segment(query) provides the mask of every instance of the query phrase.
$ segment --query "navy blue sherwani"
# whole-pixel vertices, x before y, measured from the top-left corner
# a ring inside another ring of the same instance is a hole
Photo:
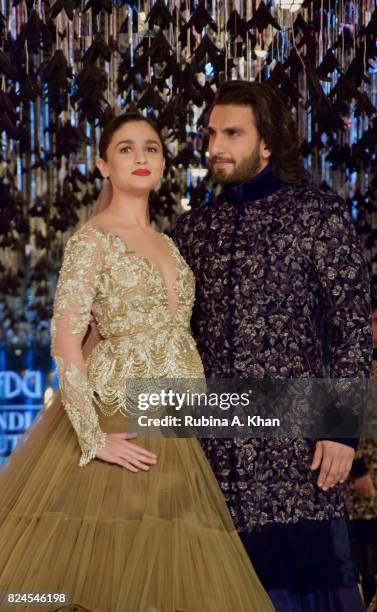
[[[192,321],[192,327],[204,365],[207,377],[230,378],[294,378],[323,376],[321,324],[326,318],[332,377],[368,377],[371,365],[370,299],[367,269],[345,202],[335,193],[318,189],[312,182],[306,180],[294,185],[285,184],[276,177],[270,165],[247,183],[226,186],[218,199],[179,217],[174,236],[178,247],[195,274],[197,291]],[[357,574],[351,552],[341,484],[323,492],[316,484],[318,473],[310,470],[315,440],[285,438],[257,439],[204,439],[203,447],[220,485],[236,526],[259,576],[279,611],[312,610],[349,612],[362,609],[356,589]],[[341,440],[352,446],[354,440]]]

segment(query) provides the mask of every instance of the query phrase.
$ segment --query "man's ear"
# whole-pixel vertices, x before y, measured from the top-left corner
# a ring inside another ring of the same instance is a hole
[[[109,173],[107,165],[107,163],[101,158],[97,160],[96,165],[101,174],[103,178],[109,178]]]
[[[262,138],[260,145],[260,154],[263,160],[268,160],[271,156],[271,152],[269,148],[267,146],[263,139]]]

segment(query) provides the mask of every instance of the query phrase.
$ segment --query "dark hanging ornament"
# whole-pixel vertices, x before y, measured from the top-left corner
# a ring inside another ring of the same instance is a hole
[[[110,105],[107,105],[103,112],[101,117],[100,120],[100,127],[104,127],[107,123],[113,119],[115,115],[114,111]]]
[[[129,19],[128,14],[126,18],[124,21],[123,21],[120,27],[119,32],[121,34],[128,34],[128,27]]]
[[[180,29],[180,34],[179,39],[181,46],[182,50],[187,48],[189,45],[191,50],[195,49],[198,43],[192,29],[187,28],[187,24]]]
[[[94,16],[96,16],[102,11],[106,12],[109,14],[113,13],[112,12],[113,6],[112,0],[89,0],[85,6],[84,11],[85,12],[89,11],[90,10],[92,11]]]
[[[50,225],[57,231],[65,232],[71,227],[77,224],[79,220],[77,213],[80,207],[80,203],[77,198],[73,193],[71,189],[64,186],[64,189],[58,187],[53,207],[56,211],[50,221]]]
[[[150,108],[158,111],[163,109],[165,105],[164,101],[159,94],[154,88],[153,86],[149,86],[142,97],[138,100],[138,105],[141,109]]]
[[[157,0],[151,9],[147,17],[147,21],[149,25],[150,29],[152,29],[156,26],[163,30],[167,30],[173,22],[173,18],[171,14],[164,1],[165,0]]]
[[[342,117],[348,117],[350,114],[350,104],[342,98],[338,97],[334,98],[336,99],[332,99],[332,103],[333,107],[335,113]]]
[[[338,99],[342,99],[346,101],[350,101],[359,97],[359,90],[355,86],[353,82],[349,79],[346,79],[344,76],[339,78],[333,89],[330,92],[329,97],[331,98],[335,97]]]
[[[362,82],[370,84],[370,80],[364,73],[365,69],[364,62],[364,50],[363,46],[358,49],[357,50],[354,58],[351,62],[344,76],[347,79],[353,80],[356,87],[360,87]]]
[[[0,15],[0,44],[2,43],[5,38],[7,34],[7,20],[1,12]]]
[[[304,108],[311,108],[314,120],[318,125],[318,134],[326,133],[330,143],[333,139],[333,133],[337,130],[344,130],[344,122],[342,118],[335,113],[330,100],[325,94],[316,73],[314,68],[310,66],[306,66],[306,70],[311,96],[304,106]]]
[[[79,152],[84,139],[84,136],[80,128],[72,125],[69,121],[58,127],[56,134],[56,157],[61,158],[62,156],[69,157],[69,155],[74,154]]]
[[[281,95],[283,96],[286,102],[290,105],[298,106],[300,95],[298,90],[293,82],[285,71],[281,63],[277,62],[271,73],[270,77],[267,82]]]
[[[258,31],[260,33],[270,25],[276,29],[281,31],[281,28],[277,21],[273,18],[271,14],[263,0],[262,0],[252,18],[247,23],[247,28],[252,29],[256,28]]]
[[[336,144],[334,144],[326,157],[326,161],[327,161],[331,164],[332,168],[338,169],[340,166],[345,168],[349,166],[350,162],[351,155],[351,151],[350,146],[346,144],[340,147]]]
[[[73,17],[75,8],[76,8],[76,4],[74,0],[57,0],[51,8],[51,12],[49,15],[51,19],[54,19],[64,10],[69,20],[73,21]]]
[[[23,101],[30,101],[30,100],[35,102],[38,96],[42,97],[42,91],[35,76],[30,71],[29,74],[24,74],[20,81],[20,85],[19,98]]]
[[[47,236],[44,236],[41,231],[37,229],[34,233],[34,237],[35,245],[38,249],[49,249],[51,244],[51,238],[47,233]],[[46,207],[44,214],[38,215],[42,217],[46,215],[47,218],[48,212],[48,207]]]
[[[300,50],[306,47],[306,54],[303,59],[310,64],[315,65],[317,58],[318,37],[320,26],[314,22],[307,23],[301,14],[299,14],[296,19],[293,26],[295,38],[301,33],[302,33],[301,39],[296,44],[297,50]]]
[[[5,132],[9,139],[18,140],[19,136],[19,131],[14,123],[13,118],[7,111],[3,111],[0,116],[0,134]]]
[[[204,86],[200,86],[200,91],[203,99],[209,106],[214,100],[215,95],[214,91],[210,85],[208,81],[207,80]]]
[[[9,79],[13,81],[19,81],[20,75],[19,67],[9,62],[9,60],[5,53],[0,50],[0,74],[4,75]]]
[[[136,47],[140,58],[141,54],[143,58],[149,58],[153,61],[157,63],[162,63],[170,59],[172,53],[172,49],[168,41],[163,33],[159,32],[156,36],[150,37],[144,37],[140,44]]]
[[[21,123],[18,128],[19,133],[18,135],[19,149],[20,153],[29,153],[31,148],[30,131]],[[24,167],[22,171],[24,175],[30,172],[28,168]]]
[[[186,98],[186,105],[188,100],[192,101],[196,105],[200,107],[203,101],[202,96],[200,90],[200,85],[198,81],[195,76],[194,67],[193,65],[187,64],[183,71],[181,71],[176,82],[174,84]],[[174,76],[173,79],[174,82]]]
[[[31,280],[38,283],[42,281],[47,281],[48,273],[53,273],[55,269],[50,257],[47,255],[42,255],[33,266],[33,270],[31,276]]]
[[[377,60],[377,43],[375,39],[371,37],[365,37],[363,41],[360,45],[356,52],[356,56],[359,56],[366,59],[364,60],[368,63],[368,60]],[[371,65],[367,64],[367,69],[369,69]]]
[[[311,144],[305,138],[301,143],[299,149],[300,154],[305,158],[309,157],[313,152],[313,148]]]
[[[87,63],[77,76],[75,83],[75,92],[71,98],[72,103],[78,105],[79,115],[79,122],[87,120],[90,124],[99,121],[106,105],[106,101],[104,95],[107,89],[107,74],[95,65]]]
[[[20,279],[17,274],[14,274],[8,271],[0,275],[0,293],[5,296],[5,295],[12,296],[17,296],[19,292],[20,286]],[[6,247],[10,247],[15,248],[14,240],[12,237],[8,237],[5,241],[0,244],[0,246]]]
[[[143,62],[143,66],[141,68],[138,62],[133,68],[129,68],[129,72],[124,75],[118,74],[117,81],[117,85],[119,93],[122,93],[129,90],[135,93],[142,93],[144,89],[145,82],[142,76],[139,72],[140,69],[147,74],[148,68],[148,62]]]
[[[335,96],[343,98],[345,100],[350,101],[353,99],[358,99],[360,95],[359,88],[362,82],[370,83],[370,79],[364,75],[364,64],[363,59],[357,54],[351,62],[346,72],[338,80],[334,87],[331,91],[329,96],[331,98]]]
[[[168,89],[168,86],[164,78],[159,77],[155,76],[152,76],[151,83],[162,95],[164,92],[164,90]]]
[[[25,1],[27,8],[29,11],[33,9],[34,5],[34,0],[17,0],[13,0],[12,6],[15,7],[22,3],[24,1]]]
[[[201,34],[203,29],[208,26],[216,33],[219,31],[216,24],[206,9],[204,1],[200,0],[200,2],[187,23],[186,27],[190,29],[194,27],[199,34]]]
[[[0,246],[5,246],[4,241],[8,235],[12,232],[14,225],[14,220],[17,219],[20,213],[20,208],[19,204],[13,196],[10,190],[9,185],[5,183],[3,179],[0,179]],[[0,123],[3,119],[1,116]]]
[[[36,53],[40,50],[41,44],[42,35],[43,31],[46,27],[44,23],[40,18],[36,10],[32,10],[29,15],[27,22],[22,25],[18,40],[21,45],[27,42],[29,51]]]
[[[37,249],[45,249],[49,250],[51,245],[51,238],[49,235],[45,236],[38,230],[34,233],[34,239]],[[47,209],[46,214],[48,214],[48,210]],[[55,271],[54,269],[53,272]]]
[[[4,92],[5,91],[0,90],[0,117],[2,117],[3,113],[7,113],[10,118],[12,118],[13,123],[15,124],[17,120],[17,114],[14,107],[14,102],[9,94]]]
[[[168,79],[174,75],[178,75],[180,71],[180,66],[173,55],[170,55],[165,61],[165,66],[162,72],[162,76],[164,79]]]
[[[189,194],[189,205],[192,210],[196,209],[203,204],[203,202],[207,201],[208,195],[208,187],[204,181],[198,181],[197,186],[190,187]]]
[[[91,45],[85,53],[82,58],[83,63],[89,63],[93,64],[100,58],[109,63],[111,59],[112,52],[109,46],[99,34],[94,39]]]
[[[215,61],[220,51],[211,40],[207,34],[202,38],[202,39],[199,45],[196,49],[194,55],[197,65],[201,65],[202,61],[208,59],[212,61]]]
[[[322,9],[322,0],[304,0],[304,1],[301,6],[302,9],[307,9],[310,5],[315,13],[319,13]],[[326,7],[329,11],[331,10],[335,10],[337,7],[337,0],[328,0]]]
[[[40,70],[42,83],[44,83],[47,87],[47,94],[51,108],[58,114],[67,109],[68,105],[68,98],[72,76],[72,71],[68,64],[62,49],[57,49],[50,60],[41,66]]]
[[[35,169],[40,168],[44,171],[48,171],[48,163],[47,163],[51,158],[44,154],[42,148],[38,146],[35,146],[32,152],[36,157],[36,161],[30,166],[30,170],[34,170]]]
[[[16,218],[15,223],[15,228],[17,232],[20,236],[26,236],[30,234],[30,221],[29,216],[25,217],[25,215],[21,214]]]
[[[295,83],[301,74],[305,69],[303,63],[295,48],[291,49],[287,59],[282,65],[284,70],[289,68],[289,72],[291,80]]]
[[[246,42],[247,32],[247,24],[245,20],[241,18],[237,10],[233,10],[227,22],[226,27],[227,31],[232,39],[237,39],[240,35],[245,43]]]
[[[361,141],[362,146],[364,150],[366,150],[369,155],[373,156],[373,153],[377,158],[377,118],[376,118],[369,122],[369,126],[367,130],[365,130],[362,136]]]
[[[239,58],[244,56],[244,44],[241,36],[236,37],[233,41],[230,41],[228,46],[229,50],[229,57],[235,58]]]
[[[306,65],[306,72],[310,88],[311,96],[311,100],[319,100],[325,104],[330,104],[325,94],[321,84],[315,70],[312,66]],[[309,105],[310,107],[310,102]]]
[[[320,80],[331,82],[331,78],[329,76],[335,69],[339,74],[343,74],[343,70],[341,66],[337,60],[332,50],[330,48],[327,52],[321,63],[316,70],[316,74]]]
[[[370,20],[367,25],[362,27],[360,31],[361,36],[362,35],[366,35],[371,36],[375,41],[377,37],[377,8],[375,8]]]
[[[354,41],[353,34],[351,30],[351,27],[347,27],[347,25],[343,25],[341,34],[340,34],[331,48],[334,50],[338,48],[344,48],[345,51],[352,49],[354,45]]]
[[[354,115],[357,116],[366,115],[370,117],[377,113],[377,109],[372,103],[366,92],[363,92],[360,97],[355,106],[354,111]]]
[[[192,146],[187,145],[182,148],[178,154],[173,160],[173,165],[177,167],[181,165],[187,167],[192,163],[195,167],[199,161],[199,157],[198,153],[194,150]]]
[[[49,209],[49,205],[45,198],[41,197],[36,197],[32,205],[29,209],[29,213],[31,217],[46,217],[47,219]]]
[[[222,76],[225,72],[225,61],[226,59],[225,52],[220,52],[217,56],[212,59],[212,63],[214,70],[214,81],[218,85],[220,84]],[[235,67],[235,65],[231,58],[228,57],[227,65],[229,70]]]
[[[53,21],[50,18],[45,25],[42,31],[42,48],[44,52],[48,53],[51,49],[55,43],[56,39],[56,27]]]
[[[187,105],[181,96],[178,95],[171,98],[165,108],[160,111],[157,122],[160,129],[168,128],[168,129],[173,131],[176,138],[185,140],[186,136],[186,127]]]

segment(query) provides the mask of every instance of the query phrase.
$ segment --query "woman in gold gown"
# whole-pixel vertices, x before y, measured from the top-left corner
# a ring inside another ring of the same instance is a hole
[[[194,276],[170,238],[154,231],[148,220],[148,195],[163,177],[164,147],[156,127],[140,115],[122,115],[108,124],[101,135],[99,167],[101,174],[112,182],[112,201],[105,211],[90,220],[68,240],[56,292],[52,324],[52,353],[58,368],[60,395],[50,408],[43,410],[0,471],[0,609],[109,612],[271,612],[273,608],[254,571],[234,527],[221,492],[197,440],[193,438],[141,438],[136,441],[124,432],[127,409],[124,390],[128,378],[202,378],[203,370],[189,326],[194,297]],[[93,311],[101,337],[85,361],[81,345]]]

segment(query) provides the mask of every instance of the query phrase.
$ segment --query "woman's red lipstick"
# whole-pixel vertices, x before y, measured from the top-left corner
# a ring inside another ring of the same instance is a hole
[[[132,172],[132,174],[139,176],[147,176],[151,174],[151,172],[149,170],[145,169],[138,169]]]

